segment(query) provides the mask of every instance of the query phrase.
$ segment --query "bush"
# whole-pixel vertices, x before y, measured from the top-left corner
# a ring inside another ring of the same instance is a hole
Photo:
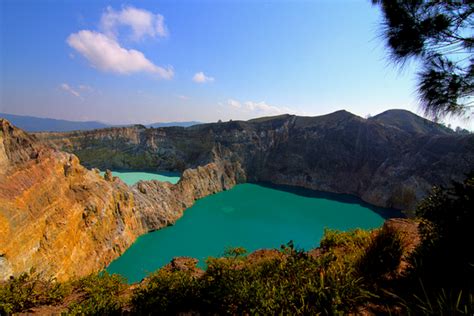
[[[37,306],[44,305],[54,304],[62,301],[67,294],[69,293],[70,289],[67,285],[60,284],[53,279],[47,280],[43,280],[33,271],[30,273],[24,273],[17,277],[12,277],[6,282],[0,285],[0,315],[22,312]]]
[[[145,315],[160,314],[177,314],[184,311],[191,311],[198,307],[197,302],[200,296],[199,291],[199,285],[196,278],[192,276],[190,271],[171,271],[163,269],[151,274],[147,280],[139,287],[134,291],[132,301],[134,312]]]
[[[414,268],[412,277],[416,280],[421,279],[427,287],[469,289],[474,290],[474,252],[471,247],[474,243],[474,235],[472,230],[474,226],[474,174],[470,174],[463,183],[453,183],[452,188],[435,188],[432,194],[421,203],[417,210],[417,214],[421,219],[420,227],[421,245],[413,255],[412,260]]]
[[[474,223],[474,174],[470,174],[463,183],[455,183],[449,188],[434,188],[432,193],[419,204],[416,213],[420,222],[419,229],[421,243],[409,258],[411,267],[407,275],[395,289],[398,294],[399,301],[407,314],[422,315],[472,315],[474,311],[474,252],[472,248],[474,237],[472,230]]]
[[[224,257],[231,257],[235,258],[242,257],[247,253],[247,250],[245,248],[241,247],[228,247],[224,252]]]
[[[116,274],[111,275],[106,272],[97,274],[88,276],[74,282],[73,285],[76,291],[81,295],[81,299],[69,306],[69,312],[72,314],[99,315],[107,315],[120,314],[125,301],[121,297],[121,292],[125,290],[127,286],[124,278]]]
[[[395,229],[388,226],[383,226],[378,233],[373,236],[369,244],[361,257],[358,261],[356,265],[357,270],[361,276],[371,281],[376,281],[386,277],[396,271],[400,264],[404,251],[403,242],[401,236]]]
[[[329,229],[325,229],[323,236],[320,242],[320,247],[326,251],[335,250],[335,248],[348,248],[353,252],[364,248],[368,245],[373,231],[369,231],[360,229],[356,229],[345,232]]]
[[[243,250],[238,247],[238,251],[227,251],[227,256],[220,258],[208,258],[207,269],[202,276],[196,277],[187,271],[171,271],[165,268],[155,273],[136,290],[132,300],[135,312],[143,314],[169,314],[192,313],[227,314],[294,314],[298,315],[309,314],[338,314],[351,312],[366,302],[371,295],[365,290],[361,279],[354,274],[353,264],[347,266],[345,258],[334,253],[326,253],[316,258],[296,249],[290,243],[279,252],[274,250],[270,255],[254,258],[243,255]]]

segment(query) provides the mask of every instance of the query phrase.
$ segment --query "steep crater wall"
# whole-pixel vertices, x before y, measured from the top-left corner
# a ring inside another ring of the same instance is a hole
[[[109,174],[105,177],[100,176],[98,171],[89,170],[82,166],[76,156],[47,146],[36,138],[14,127],[5,120],[0,120],[0,280],[29,271],[33,268],[45,278],[54,277],[61,281],[99,271],[120,255],[142,234],[169,225],[182,216],[183,211],[200,198],[233,187],[236,183],[246,181],[245,174],[239,163],[216,160],[201,167],[185,170],[179,182],[175,185],[159,181],[141,182],[131,187]]]
[[[400,209],[413,209],[418,201],[427,195],[433,185],[447,185],[453,180],[461,181],[474,165],[474,135],[459,135],[444,127],[403,110],[391,110],[370,119],[364,119],[345,111],[339,111],[328,115],[316,117],[301,117],[288,115],[245,121],[206,124],[185,128],[163,128],[153,129],[140,126],[68,133],[39,134],[59,148],[77,154],[86,166],[116,169],[159,170],[183,170],[207,164],[217,160],[240,163],[249,181],[260,181],[297,186],[329,192],[355,195],[374,205]]]

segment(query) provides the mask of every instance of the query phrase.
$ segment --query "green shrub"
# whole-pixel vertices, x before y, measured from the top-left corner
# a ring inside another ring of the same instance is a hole
[[[116,274],[111,275],[106,272],[97,274],[88,276],[78,280],[73,283],[75,289],[81,297],[78,301],[69,306],[69,312],[72,314],[99,315],[107,315],[120,314],[125,301],[121,297],[121,292],[125,290],[127,286],[124,278]]]
[[[364,287],[362,279],[356,276],[352,265],[345,264],[346,260],[333,253],[328,253],[316,258],[294,248],[291,243],[280,251],[256,259],[243,256],[243,251],[227,251],[227,256],[220,258],[208,258],[207,269],[202,276],[197,277],[188,271],[174,271],[164,268],[154,273],[134,293],[132,300],[135,312],[142,314],[168,314],[191,313],[226,314],[294,314],[298,315],[311,314],[341,314],[353,311],[359,306],[364,304],[371,295]]]
[[[421,203],[417,210],[417,214],[421,219],[420,227],[421,245],[413,255],[412,260],[414,268],[412,277],[416,280],[421,279],[427,287],[443,288],[474,289],[474,252],[472,248],[474,241],[473,229],[474,225],[474,174],[470,174],[463,183],[453,183],[452,188],[435,188],[432,194]]]
[[[429,315],[433,314],[442,315],[457,315],[461,314],[472,315],[474,311],[473,299],[474,287],[474,252],[472,248],[474,237],[472,230],[474,226],[474,174],[470,174],[463,183],[455,183],[449,188],[434,188],[432,193],[420,203],[417,209],[417,215],[420,221],[419,230],[421,240],[420,244],[410,257],[411,268],[402,283],[394,289],[407,313],[418,315]]]
[[[203,277],[201,291],[206,310],[218,314],[316,314],[320,313],[329,314],[346,313],[355,309],[359,304],[363,304],[370,294],[364,290],[360,280],[351,272],[351,267],[341,264],[334,255],[324,256],[314,258],[301,251],[294,249],[291,244],[282,249],[284,256],[280,257],[276,256],[253,263],[247,261],[243,264],[232,259],[213,259],[208,262],[208,269]]]
[[[191,311],[198,307],[196,302],[199,298],[199,285],[196,278],[188,271],[171,271],[162,269],[152,274],[143,284],[134,291],[132,301],[134,312],[145,315],[160,314],[170,315],[185,311]]]
[[[370,239],[372,232],[367,230],[358,229],[350,230],[345,232],[325,228],[323,236],[320,242],[320,247],[324,250],[334,250],[334,248],[342,247],[343,248],[351,248],[353,251],[357,249],[361,249],[366,247],[370,241]]]
[[[17,277],[12,277],[7,281],[0,285],[0,315],[26,311],[31,308],[42,305],[54,304],[62,301],[65,296],[69,293],[70,289],[67,284],[60,284],[53,279],[47,280],[43,280],[33,271],[30,273],[24,273]]]
[[[242,257],[247,253],[247,250],[245,248],[241,247],[228,247],[224,252],[224,257],[231,257],[235,258]]]
[[[378,233],[373,236],[369,244],[361,257],[357,262],[356,267],[361,276],[369,280],[374,281],[378,280],[390,274],[393,274],[400,265],[404,251],[403,242],[401,236],[395,229],[388,226],[384,226]]]

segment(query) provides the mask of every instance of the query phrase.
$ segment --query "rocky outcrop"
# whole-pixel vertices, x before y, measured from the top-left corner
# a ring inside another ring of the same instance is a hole
[[[185,170],[179,182],[175,185],[168,182],[150,181],[140,181],[132,187],[135,199],[135,203],[142,215],[143,224],[151,230],[155,230],[173,223],[182,216],[183,211],[193,205],[196,200],[221,191],[230,189],[238,183],[242,183],[246,181],[245,173],[238,162],[233,164],[226,161],[217,161],[195,169],[189,169]]]
[[[43,277],[56,277],[59,281],[75,276],[82,276],[101,270],[130,246],[138,236],[174,222],[197,199],[219,191],[228,189],[240,181],[245,181],[245,175],[238,163],[218,161],[196,169],[185,171],[181,181],[175,185],[158,182],[142,182],[131,188],[109,172],[102,178],[96,170],[91,171],[83,167],[76,156],[49,147],[0,118],[0,280],[29,270],[34,267]]]
[[[82,167],[74,155],[54,150],[39,143],[36,139],[17,129],[4,120],[0,120],[0,156],[4,157],[0,171],[0,251],[3,260],[0,266],[0,278],[6,278],[12,273],[27,271],[32,267],[47,276],[54,276],[61,280],[73,275],[83,275],[100,269],[121,253],[141,234],[147,230],[136,218],[132,194],[126,185],[119,181],[108,183],[97,174]]]
[[[201,133],[188,133],[187,129],[180,127],[173,127],[153,129],[138,125],[128,127],[122,127],[85,131],[79,131],[67,133],[37,133],[38,138],[47,138],[53,146],[62,150],[74,153],[79,157],[86,167],[94,167],[103,170],[107,169],[116,170],[124,169],[135,170],[157,170],[182,171],[186,169],[204,165],[213,161],[212,156],[213,143],[209,136]]]
[[[374,205],[402,209],[413,209],[418,201],[427,195],[433,185],[449,185],[452,180],[461,181],[474,165],[474,135],[459,135],[442,126],[403,110],[391,110],[366,120],[343,110],[319,117],[303,117],[284,115],[247,121],[234,121],[193,126],[188,128],[163,128],[153,129],[140,126],[68,133],[38,134],[58,147],[77,154],[87,166],[114,169],[165,170],[182,170],[212,163],[217,159],[238,162],[247,175],[249,181],[261,181],[303,187],[316,190],[355,195]]]

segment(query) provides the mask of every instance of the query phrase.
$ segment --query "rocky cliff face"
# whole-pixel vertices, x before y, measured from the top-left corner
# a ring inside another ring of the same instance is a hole
[[[107,129],[84,132],[40,134],[41,138],[46,139],[59,148],[77,154],[86,166],[115,169],[162,170],[180,170],[210,163],[216,160],[239,163],[250,181],[261,181],[298,186],[330,192],[353,194],[374,205],[404,209],[410,209],[429,192],[433,185],[447,185],[452,180],[462,180],[465,173],[474,167],[474,135],[457,135],[448,129],[403,110],[391,110],[369,119],[364,119],[345,111],[341,111],[318,117],[302,117],[287,115],[246,121],[206,124],[185,128],[168,128],[148,129],[141,126]]]
[[[217,161],[194,170],[186,170],[180,182],[175,185],[157,182],[142,182],[131,188],[117,178],[108,176],[106,180],[97,173],[83,167],[75,155],[54,149],[9,124],[6,120],[0,119],[0,280],[28,270],[33,267],[46,277],[54,276],[60,280],[89,274],[103,268],[132,244],[139,235],[162,227],[171,223],[181,216],[184,209],[192,205],[196,199],[231,187],[240,181],[245,181],[245,175],[237,162]],[[126,136],[133,141],[138,142],[134,137],[140,133],[131,133]]]
[[[235,184],[246,182],[246,175],[239,163],[232,163],[219,160],[201,167],[201,165],[195,169],[189,169],[185,170],[179,182],[175,185],[166,182],[152,181],[140,181],[132,187],[136,205],[143,215],[143,221],[149,230],[153,230],[158,229],[172,223],[182,216],[184,210],[193,205],[196,200],[215,193],[232,188]]]
[[[33,267],[47,275],[53,275],[61,279],[75,274],[79,275],[95,270],[103,266],[129,246],[136,238],[147,230],[136,218],[133,206],[133,196],[122,182],[108,183],[97,174],[82,167],[74,155],[54,150],[39,143],[36,139],[13,127],[4,120],[0,120],[0,155],[2,162],[0,173],[0,253],[3,259],[0,266],[0,278],[4,278],[13,273],[26,271]]]
[[[390,111],[366,120],[343,111],[319,117],[300,117],[288,115],[254,120],[199,125],[187,128],[176,127],[152,129],[139,126],[67,133],[43,133],[32,136],[14,127],[0,118],[0,279],[34,268],[46,276],[54,276],[61,280],[98,271],[119,255],[141,234],[173,223],[197,199],[230,188],[237,183],[248,181],[260,181],[299,186],[330,192],[354,194],[375,205],[409,209],[436,184],[446,185],[451,180],[460,180],[474,165],[474,136],[457,134],[405,111]],[[104,180],[98,173],[84,168],[74,153],[89,167],[147,170],[184,170],[181,180],[175,185],[155,181],[141,182],[131,187],[109,174]]]

